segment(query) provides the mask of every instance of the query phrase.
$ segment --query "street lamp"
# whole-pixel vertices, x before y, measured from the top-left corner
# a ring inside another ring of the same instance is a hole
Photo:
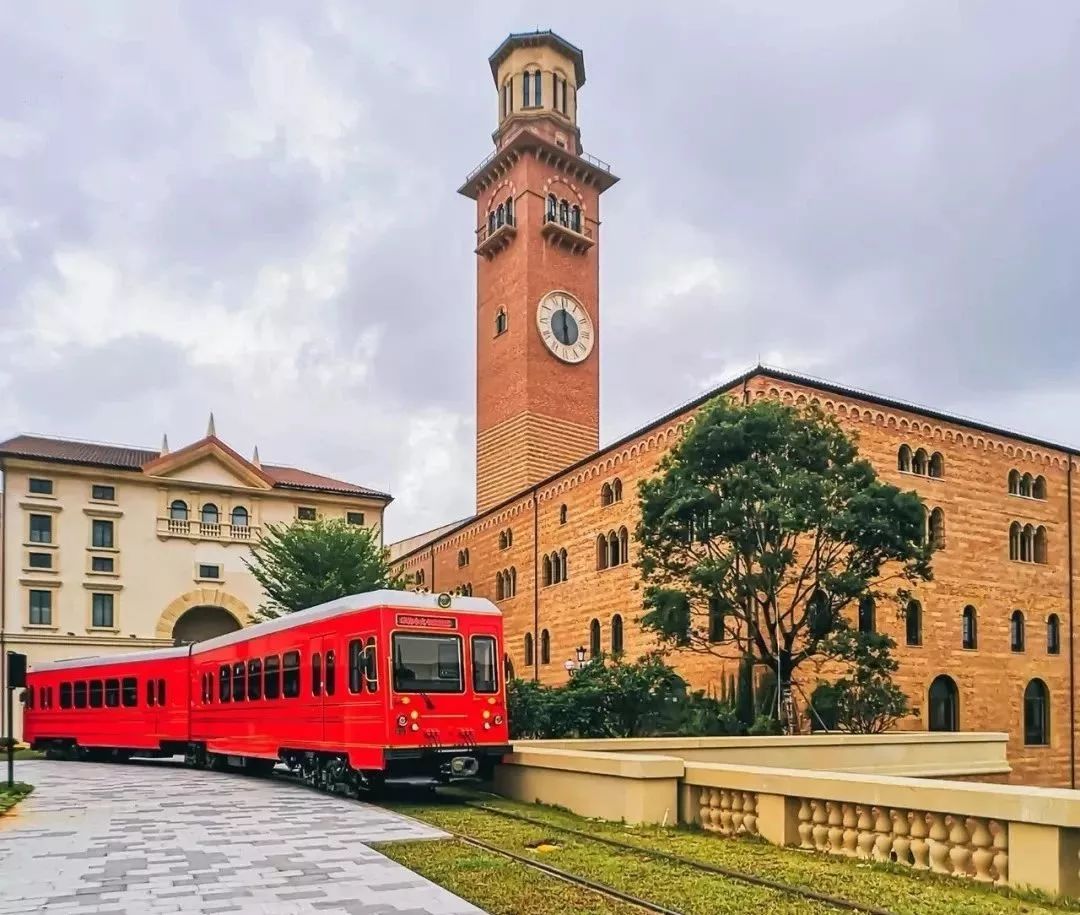
[[[575,665],[573,660],[567,659],[564,663],[564,668],[569,676],[573,676],[575,669]]]
[[[586,648],[582,646],[580,646],[576,649],[576,653],[578,666],[580,668],[585,666]]]

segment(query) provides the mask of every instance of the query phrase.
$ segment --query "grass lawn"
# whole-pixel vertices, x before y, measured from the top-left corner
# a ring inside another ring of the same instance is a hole
[[[762,842],[724,839],[694,830],[629,827],[616,823],[586,820],[558,810],[485,797],[477,800],[557,825],[586,831],[889,910],[899,915],[1043,915],[1080,910],[1080,903],[1058,904],[1031,896],[997,891],[970,882],[910,871],[900,866],[872,864],[772,846]],[[638,856],[445,801],[420,802],[401,799],[387,804],[404,814],[521,854],[535,854],[546,863],[687,913],[736,913],[758,909],[772,913],[811,913],[839,911],[825,904]],[[573,907],[560,897],[560,886],[577,893],[555,879],[503,859],[492,864],[492,856],[456,842],[387,844],[379,850],[496,915],[565,915],[576,912],[622,912],[621,908],[592,894],[594,908]],[[546,853],[530,852],[526,846],[546,838],[554,839],[560,848]]]
[[[6,778],[0,784],[0,815],[4,814],[24,797],[33,790],[33,786],[20,782],[15,782],[13,789],[8,790]]]
[[[44,754],[38,751],[32,750],[28,748],[16,749],[14,756],[14,760],[28,760],[41,759],[45,758]],[[0,760],[6,759],[6,751],[0,758]]]

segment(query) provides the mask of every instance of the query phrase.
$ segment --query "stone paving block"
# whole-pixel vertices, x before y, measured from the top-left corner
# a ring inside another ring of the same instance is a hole
[[[248,915],[484,915],[481,911],[377,853],[364,842],[445,838],[444,834],[422,823],[355,801],[320,794],[285,782],[190,770],[169,761],[138,762],[124,765],[40,761],[19,761],[17,775],[37,788],[20,806],[17,815],[0,819],[0,915],[175,915],[239,912]]]

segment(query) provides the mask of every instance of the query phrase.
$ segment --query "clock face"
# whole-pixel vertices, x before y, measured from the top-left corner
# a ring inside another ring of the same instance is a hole
[[[588,357],[592,350],[595,336],[591,318],[582,305],[569,293],[554,291],[545,295],[540,301],[537,312],[537,326],[544,343],[557,358],[568,363],[579,363]]]

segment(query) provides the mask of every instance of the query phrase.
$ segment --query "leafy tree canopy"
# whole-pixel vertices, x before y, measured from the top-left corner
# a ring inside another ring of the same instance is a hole
[[[349,595],[384,588],[403,589],[406,581],[391,569],[387,551],[381,546],[378,528],[349,524],[341,519],[319,519],[315,521],[298,521],[289,525],[267,524],[260,541],[252,547],[252,559],[244,562],[266,593],[265,602],[252,614],[254,621],[263,621]]]
[[[918,495],[880,481],[870,463],[859,457],[855,442],[834,419],[814,407],[798,408],[764,398],[745,405],[723,396],[700,410],[677,446],[661,461],[658,474],[640,486],[641,515],[637,531],[646,612],[641,622],[666,644],[736,660],[747,655],[757,664],[779,667],[785,687],[800,662],[828,650],[827,637],[838,627],[842,613],[860,599],[905,602],[910,584],[931,578],[931,545],[927,542],[925,510]]]

